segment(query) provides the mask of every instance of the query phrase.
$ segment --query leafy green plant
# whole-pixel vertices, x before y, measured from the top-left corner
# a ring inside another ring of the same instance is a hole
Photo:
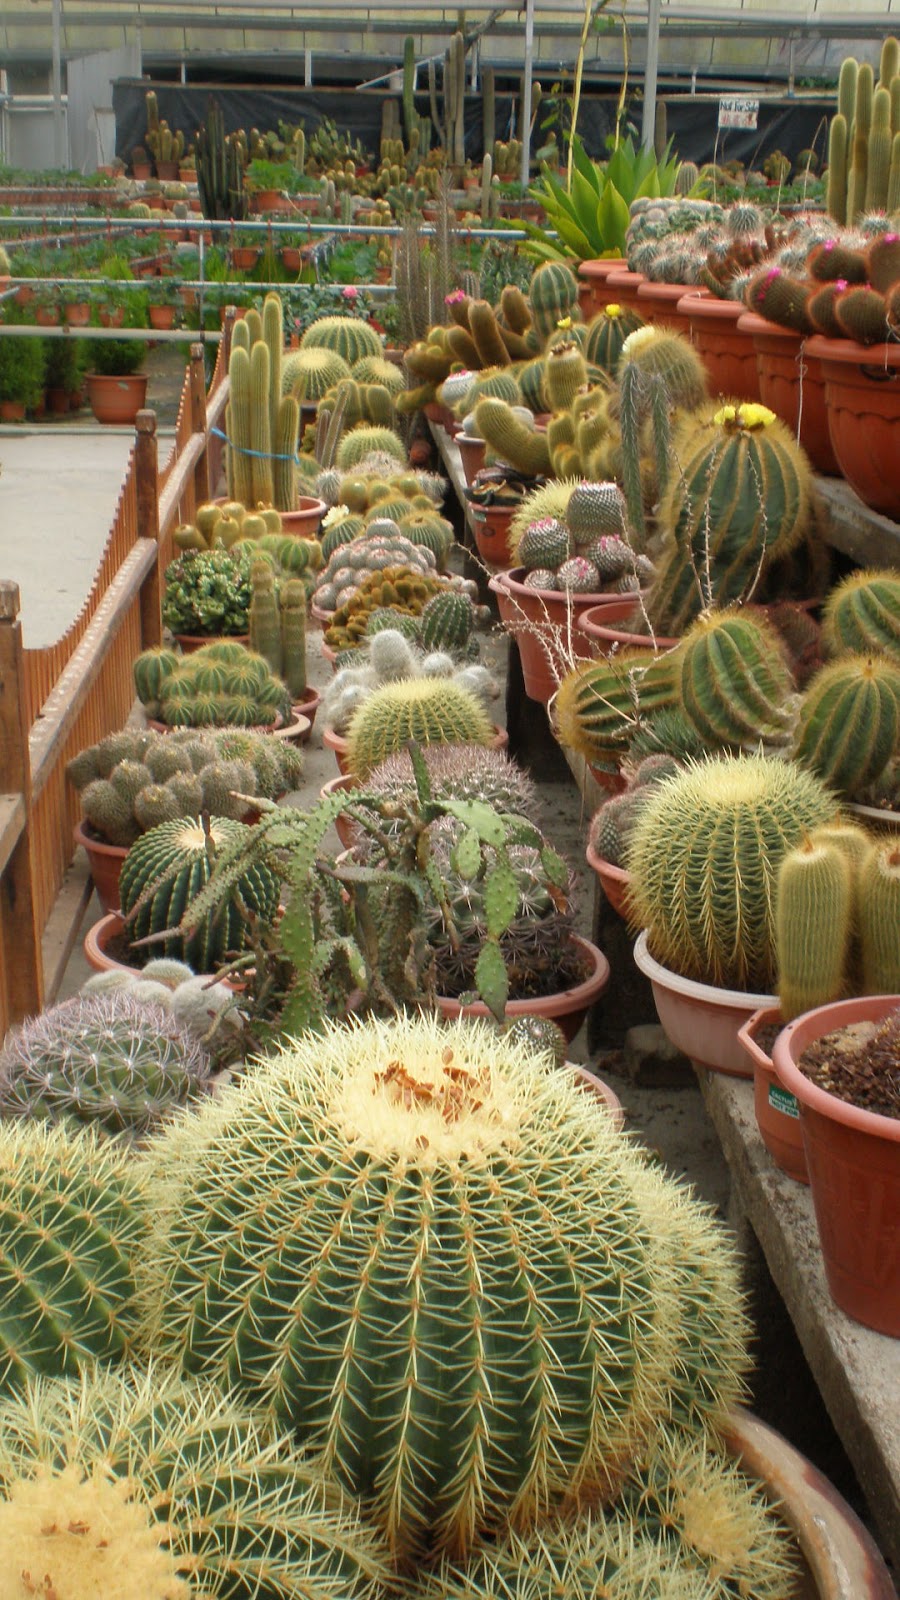
[[[193,635],[229,635],[247,633],[251,593],[250,574],[254,553],[251,544],[238,544],[234,550],[188,551],[168,566],[165,575],[165,594],[162,611],[163,622],[173,633]]]
[[[114,340],[92,339],[87,341],[87,370],[98,375],[117,376],[128,376],[139,370],[146,358],[146,346],[142,340]]]
[[[22,404],[29,410],[38,404],[44,389],[47,341],[38,336],[8,337],[0,339],[0,401],[9,401]],[[7,322],[25,323],[30,321],[30,308],[13,307],[5,313]]]
[[[673,195],[680,163],[668,151],[660,163],[652,150],[636,147],[630,134],[618,142],[605,165],[591,161],[577,135],[572,135],[573,172],[568,190],[547,170],[528,192],[543,205],[548,220],[559,235],[558,242],[547,241],[545,229],[526,222],[516,222],[530,237],[521,249],[537,261],[599,258],[624,255],[631,203],[640,197],[654,198]]]

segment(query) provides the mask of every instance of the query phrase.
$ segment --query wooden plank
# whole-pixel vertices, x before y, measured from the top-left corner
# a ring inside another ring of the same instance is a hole
[[[157,546],[153,540],[138,539],[109,585],[79,645],[44,704],[30,734],[31,780],[34,796],[40,794],[52,771],[56,755],[99,674],[109,647],[157,558]]]
[[[19,619],[20,599],[18,585],[6,580],[0,581],[0,771],[14,801],[21,805],[21,823],[8,836],[9,848],[0,871],[0,1035],[10,1024],[40,1010],[42,1001],[42,967],[35,906],[31,824],[32,788],[28,750],[28,719],[22,636]]]
[[[777,1169],[763,1146],[755,1120],[752,1083],[718,1074],[698,1072],[701,1090],[725,1151],[739,1203],[763,1249],[767,1263],[796,1329],[814,1377],[880,1529],[885,1548],[897,1567],[900,1561],[900,1342],[864,1328],[835,1307],[827,1287],[810,1191]]]
[[[205,454],[207,446],[206,436],[202,434],[193,436],[177,458],[159,495],[158,519],[160,531],[164,534],[177,518],[179,505],[198,465]]]
[[[867,507],[842,478],[816,478],[817,489],[828,511],[829,527],[826,537],[827,542],[862,566],[900,567],[900,525]]]
[[[26,826],[27,816],[23,795],[14,793],[0,794],[0,875],[5,870],[17,843]]]
[[[57,1001],[86,912],[94,891],[87,860],[83,852],[77,852],[74,860],[66,874],[44,931],[42,943],[43,967],[45,975],[45,1004],[51,1004]]]

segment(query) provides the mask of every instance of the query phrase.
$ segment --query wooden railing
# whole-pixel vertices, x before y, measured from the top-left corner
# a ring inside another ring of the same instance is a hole
[[[171,453],[160,469],[155,412],[138,413],[135,440],[107,542],[86,605],[64,635],[50,647],[30,650],[22,645],[17,584],[0,580],[0,978],[0,1041],[11,1023],[38,1010],[54,994],[55,976],[43,972],[42,939],[74,852],[73,829],[78,817],[77,797],[66,777],[66,764],[78,751],[126,724],[134,702],[131,662],[142,649],[162,642],[161,601],[164,569],[174,554],[172,534],[217,488],[223,457],[223,443],[213,430],[223,429],[229,389],[227,373],[233,315],[229,313],[208,394],[202,345],[191,346]]]

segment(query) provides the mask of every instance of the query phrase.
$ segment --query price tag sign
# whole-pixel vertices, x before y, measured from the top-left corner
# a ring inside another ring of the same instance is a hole
[[[718,127],[723,128],[737,128],[755,130],[758,124],[759,100],[745,96],[720,97],[718,116]]]

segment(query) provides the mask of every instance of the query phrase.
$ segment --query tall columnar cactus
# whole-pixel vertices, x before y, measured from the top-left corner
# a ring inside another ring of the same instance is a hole
[[[858,63],[853,57],[847,57],[842,62],[839,74],[838,89],[838,114],[843,115],[849,128],[855,116]]]
[[[889,840],[881,840],[861,865],[859,879],[859,929],[864,991],[870,994],[900,994],[900,845]]]
[[[251,649],[263,658],[273,674],[280,676],[282,671],[282,651],[281,628],[275,573],[270,561],[255,560],[251,568],[251,582],[252,590],[249,611],[249,633]]]
[[[888,87],[876,88],[873,99],[871,127],[868,136],[867,182],[865,200],[865,207],[868,212],[886,207],[892,148],[891,111],[891,96]]]
[[[496,110],[495,71],[492,66],[485,66],[482,73],[482,102],[483,148],[486,155],[493,151],[496,135]]]
[[[557,1500],[608,1491],[641,1441],[667,1418],[674,1390],[706,1391],[702,1409],[713,1417],[735,1392],[735,1359],[726,1324],[740,1321],[740,1304],[724,1273],[703,1271],[695,1244],[659,1222],[672,1202],[692,1210],[617,1137],[604,1110],[525,1047],[480,1024],[402,1017],[335,1029],[300,1042],[226,1094],[216,1116],[202,1114],[152,1151],[150,1197],[158,1228],[146,1257],[150,1335],[185,1365],[266,1396],[343,1482],[362,1496],[398,1554],[409,1557],[434,1545],[462,1555],[508,1519],[525,1528]],[[682,1345],[695,1286],[708,1296],[713,1282],[723,1285],[709,1316],[710,1344]],[[725,1255],[704,1214],[711,1255]]]
[[[632,829],[627,858],[631,876],[629,893],[633,926],[647,928],[651,955],[678,974],[725,989],[771,992],[775,978],[775,891],[778,869],[787,852],[801,843],[806,832],[835,816],[835,801],[813,775],[790,763],[759,756],[711,757],[656,788]]]
[[[830,653],[836,655],[848,652],[886,655],[900,665],[900,573],[890,569],[884,570],[863,569],[854,571],[831,590],[824,608],[823,623],[823,640]]]
[[[292,579],[282,583],[280,594],[280,611],[282,675],[292,700],[297,701],[303,697],[307,686],[306,661],[306,621],[307,593],[305,584],[299,579]]]
[[[489,744],[494,734],[492,724],[478,699],[466,689],[444,679],[414,678],[382,686],[367,697],[354,714],[349,729],[349,760],[351,769],[362,780],[371,770],[412,740],[427,745],[438,743],[464,743]]]
[[[809,768],[838,792],[851,798],[880,776],[897,749],[900,738],[900,667],[883,657],[847,654],[820,670],[812,680],[801,703],[793,749],[794,759]]]
[[[194,1592],[212,1600],[375,1600],[387,1575],[386,1555],[377,1539],[287,1439],[274,1440],[262,1417],[213,1389],[154,1371],[125,1379],[103,1374],[77,1387],[61,1383],[35,1383],[0,1407],[0,1542],[14,1597],[37,1594],[83,1600],[102,1593],[109,1600],[184,1600]]]
[[[840,998],[844,990],[853,925],[854,897],[851,869],[845,854],[833,844],[810,838],[785,857],[778,871],[776,904],[775,939],[778,996],[786,1022],[808,1010]]]
[[[208,914],[194,926],[190,923],[191,903],[211,875],[216,850],[243,837],[247,825],[224,818],[211,818],[207,827],[193,817],[152,827],[130,848],[120,875],[121,910],[132,942],[168,933],[153,942],[149,954],[170,956],[188,963],[197,973],[212,973],[230,957],[246,949],[250,916],[266,927],[278,906],[279,881],[266,866],[254,866],[241,878],[227,907],[214,918]]]
[[[251,469],[253,506],[273,504],[274,488],[272,464],[272,438],[270,422],[271,384],[270,355],[266,342],[262,338],[251,346],[250,359],[251,426]]]
[[[828,162],[826,196],[826,207],[829,214],[835,221],[843,226],[847,221],[848,142],[849,134],[847,119],[839,112],[831,119],[828,138]]]
[[[225,135],[223,114],[217,102],[211,98],[208,102],[205,120],[197,132],[197,177],[200,200],[204,217],[209,220],[244,219],[247,203],[243,187],[243,163],[242,148],[236,137]]]
[[[117,1362],[128,1355],[135,1330],[135,1255],[145,1227],[141,1185],[132,1158],[108,1141],[101,1144],[89,1133],[16,1120],[0,1124],[0,1282],[4,1311],[0,1331],[0,1391],[19,1385],[32,1374],[70,1378],[97,1362]],[[6,1556],[9,1545],[0,1538]]]
[[[263,306],[263,338],[267,347],[269,356],[269,414],[270,436],[273,442],[277,439],[279,422],[279,406],[282,394],[282,359],[284,340],[283,311],[281,297],[276,293],[268,293],[265,298]]]
[[[789,700],[795,687],[784,657],[783,645],[775,629],[742,608],[730,611],[706,613],[691,626],[679,650],[681,707],[691,723],[710,746],[785,742],[789,738],[790,722]]]
[[[203,1094],[208,1087],[209,1059],[205,1049],[158,1005],[136,1000],[124,992],[107,995],[77,996],[51,1008],[10,1034],[0,1052],[0,1115],[91,1125],[105,1134],[139,1138],[158,1126],[168,1115]]]
[[[664,551],[647,599],[648,617],[662,635],[677,636],[696,613],[712,603],[723,605],[751,598],[773,561],[793,551],[807,529],[810,511],[811,474],[807,458],[786,427],[762,405],[727,406],[685,423],[673,443],[678,470],[673,473],[658,516],[664,535]]]

